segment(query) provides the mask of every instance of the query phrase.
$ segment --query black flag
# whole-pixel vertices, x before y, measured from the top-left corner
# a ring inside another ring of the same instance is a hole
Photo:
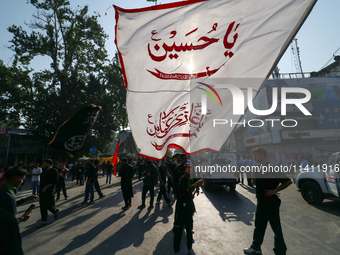
[[[70,118],[63,123],[57,130],[52,141],[48,145],[54,148],[63,150],[72,156],[79,150],[81,149],[85,141],[87,135],[90,130],[97,119],[99,112],[102,108],[101,106],[90,105],[86,105],[81,108]]]

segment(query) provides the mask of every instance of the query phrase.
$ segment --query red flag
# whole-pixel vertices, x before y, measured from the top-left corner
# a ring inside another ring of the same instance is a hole
[[[118,151],[119,146],[120,142],[120,138],[119,138],[115,151],[112,161],[112,164],[114,164],[114,173],[112,173],[116,176],[117,165]]]

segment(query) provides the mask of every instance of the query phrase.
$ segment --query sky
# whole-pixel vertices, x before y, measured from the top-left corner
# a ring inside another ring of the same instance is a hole
[[[333,63],[333,54],[337,51],[336,55],[340,55],[340,35],[339,31],[340,17],[339,13],[340,7],[340,0],[318,0],[313,10],[296,36],[298,43],[303,72],[319,71],[327,64]],[[35,8],[24,0],[0,0],[0,57],[6,65],[11,65],[13,52],[5,47],[10,45],[9,41],[12,39],[12,35],[6,30],[9,26],[13,25],[21,26],[29,31],[29,28],[24,24],[29,22],[32,18],[32,14],[35,12]],[[154,3],[143,0],[128,0],[124,1],[118,0],[70,0],[71,7],[75,8],[79,6],[89,5],[90,14],[96,12],[100,14],[99,22],[109,36],[105,46],[111,59],[114,56],[116,49],[114,42],[114,36],[115,16],[114,9],[110,8],[107,12],[107,17],[104,15],[107,8],[113,5],[113,4],[127,9],[139,8],[154,5]],[[290,47],[289,47],[281,59],[278,65],[281,73],[296,73],[294,59]],[[49,63],[47,58],[39,57],[32,61],[31,67],[37,70],[46,68]],[[163,0],[157,4],[176,2],[169,0]]]

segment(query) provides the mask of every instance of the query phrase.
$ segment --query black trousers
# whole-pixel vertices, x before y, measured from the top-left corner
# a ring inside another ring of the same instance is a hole
[[[97,178],[94,182],[94,186],[99,196],[102,197],[103,195],[103,193],[101,192],[98,180]]]
[[[54,214],[57,212],[56,208],[54,207],[56,206],[51,203],[52,202],[44,203],[42,200],[40,203],[40,210],[42,222],[47,222],[48,212],[49,211]]]
[[[145,205],[146,195],[149,190],[150,192],[150,205],[153,206],[154,198],[154,185],[143,185],[142,196],[142,205]]]
[[[258,202],[256,210],[255,219],[255,226],[253,238],[252,248],[256,250],[261,250],[261,245],[262,245],[266,229],[268,222],[269,222],[273,231],[275,235],[274,240],[274,253],[277,255],[285,255],[287,248],[284,241],[281,224],[280,222],[279,209],[281,202],[279,198],[272,201],[263,203]]]
[[[61,181],[57,183],[56,191],[57,193],[57,199],[61,198],[60,197],[60,193],[61,189],[63,190],[63,194],[66,199],[67,196],[65,182],[66,181]]]
[[[179,213],[176,209],[175,215],[175,219],[173,231],[174,233],[174,241],[173,245],[175,253],[180,251],[180,242],[181,244],[182,234],[185,226],[187,238],[187,247],[188,249],[192,249],[192,244],[193,236],[192,232],[193,228],[193,213],[190,211],[179,211]]]
[[[157,201],[160,201],[162,197],[162,195],[168,204],[170,203],[170,199],[167,197],[166,190],[165,186],[160,186],[160,190],[157,197]]]
[[[79,185],[83,185],[83,180],[84,182],[83,175],[79,174],[77,174],[76,178],[77,176],[77,180],[76,184],[78,185],[79,182]]]
[[[249,187],[250,185],[251,187],[252,183],[251,173],[249,173],[245,172],[244,175],[246,179],[247,177],[247,183]]]
[[[168,180],[168,184],[167,191],[169,194],[173,185],[173,183],[171,179],[169,177]]]
[[[123,194],[124,201],[125,203],[125,207],[131,206],[131,196],[124,195],[124,192]]]

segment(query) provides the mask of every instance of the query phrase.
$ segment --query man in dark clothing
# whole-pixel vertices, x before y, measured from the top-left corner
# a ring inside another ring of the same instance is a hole
[[[104,176],[107,169],[107,166],[106,168],[107,164],[108,163],[110,162],[108,160],[107,163],[104,161],[103,162],[101,165],[101,167],[103,175]]]
[[[119,176],[121,177],[121,187],[123,195],[124,200],[125,202],[125,206],[121,209],[125,210],[131,207],[131,197],[133,197],[132,179],[133,177],[133,168],[129,163],[128,165],[128,160],[127,158],[123,158],[122,160],[122,164],[123,164],[119,172]]]
[[[65,173],[64,169],[65,167],[62,162],[58,162],[57,165],[57,169],[59,173],[59,176],[58,181],[56,187],[57,196],[56,200],[58,201],[60,198],[60,193],[61,189],[63,190],[63,194],[65,199],[66,200],[68,196],[67,195],[66,191],[65,178]]]
[[[142,196],[142,205],[138,206],[139,209],[143,209],[145,206],[145,201],[147,192],[150,191],[150,205],[148,208],[149,210],[155,207],[153,206],[154,198],[154,187],[157,182],[157,169],[150,159],[146,159],[145,162],[146,162],[145,169],[143,172],[144,177],[143,181],[144,181],[143,185]]]
[[[288,187],[293,182],[281,172],[276,173],[265,173],[267,174],[258,173],[255,177],[254,182],[256,186],[257,207],[255,217],[255,226],[253,238],[253,242],[250,248],[244,250],[244,254],[261,254],[261,249],[267,225],[269,221],[275,235],[274,253],[277,255],[285,255],[287,248],[284,241],[280,220],[279,209],[281,202],[276,193]],[[261,147],[253,149],[254,160],[258,163],[260,168],[269,165],[267,158],[267,153],[265,149]]]
[[[97,171],[94,165],[94,161],[93,160],[89,160],[89,163],[87,172],[85,194],[84,200],[81,204],[83,205],[88,203],[87,202],[90,194],[90,200],[89,204],[95,203],[94,202],[94,184],[96,176]]]
[[[105,197],[101,191],[98,179],[98,175],[100,174],[99,164],[99,160],[95,160],[95,164],[94,166],[96,170],[95,178],[94,182],[94,186],[99,196],[99,198],[101,198]]]
[[[169,198],[167,197],[166,192],[166,186],[165,188],[167,174],[168,172],[168,168],[165,163],[166,159],[167,158],[163,158],[161,162],[161,166],[159,166],[158,174],[160,185],[160,190],[157,197],[157,203],[160,203],[160,201],[162,197],[163,196],[167,203],[169,207],[173,206]]]
[[[19,227],[14,216],[7,210],[0,207],[0,252],[1,254],[12,255],[23,255],[21,236],[20,234]]]
[[[174,175],[175,169],[178,165],[180,160],[179,158],[180,154],[176,153],[173,157],[173,161],[171,163],[170,159],[168,160],[166,164],[168,167],[168,175],[167,173],[168,179],[168,184],[167,191],[169,196],[169,194],[171,190],[171,187],[173,190]],[[177,159],[177,157],[178,158],[178,162]]]
[[[193,236],[192,238],[193,222],[193,213],[195,212],[195,208],[193,200],[194,194],[195,189],[198,189],[200,185],[204,182],[200,180],[193,184],[193,181],[190,177],[191,165],[187,163],[184,167],[184,175],[180,179],[179,184],[177,187],[177,200],[175,212],[174,229],[173,227],[174,237],[174,250],[175,254],[179,254],[181,240],[182,236],[183,228],[186,227],[187,240],[187,244],[188,254],[193,255],[195,254],[192,248]]]
[[[42,167],[43,171],[40,178],[40,198],[39,202],[40,204],[41,220],[41,224],[36,227],[42,227],[48,224],[47,223],[48,210],[54,214],[54,220],[58,219],[59,215],[59,210],[55,208],[55,201],[54,197],[55,187],[58,180],[59,173],[58,172],[55,168],[52,168],[52,161],[51,159],[47,159],[42,162]]]
[[[32,200],[35,201],[39,198],[35,195],[32,195],[28,197],[16,201],[15,197],[18,190],[18,187],[22,184],[26,174],[26,170],[20,168],[14,167],[10,169],[5,173],[6,179],[0,186],[0,207],[6,210],[11,213],[15,218],[17,214],[17,206]],[[22,221],[26,221],[30,216],[30,214],[25,214],[17,219],[18,223]]]
[[[79,182],[79,185],[83,185],[84,183],[84,179],[85,167],[83,162],[78,162],[80,163],[77,163],[76,171],[78,172],[76,173],[77,183],[76,182],[77,186]]]
[[[137,161],[136,167],[138,171],[138,180],[140,181],[142,177],[142,175],[145,169],[145,165],[142,158],[139,158]]]
[[[108,161],[109,162],[105,164],[106,170],[106,176],[107,174],[106,181],[106,185],[109,181],[109,184],[111,184],[112,173],[113,167],[112,163]]]
[[[178,194],[178,187],[180,178],[184,175],[184,167],[187,163],[187,158],[186,154],[182,153],[184,154],[180,154],[179,158],[180,160],[180,164],[175,168],[174,175],[173,189],[174,193],[174,197],[177,198]]]

